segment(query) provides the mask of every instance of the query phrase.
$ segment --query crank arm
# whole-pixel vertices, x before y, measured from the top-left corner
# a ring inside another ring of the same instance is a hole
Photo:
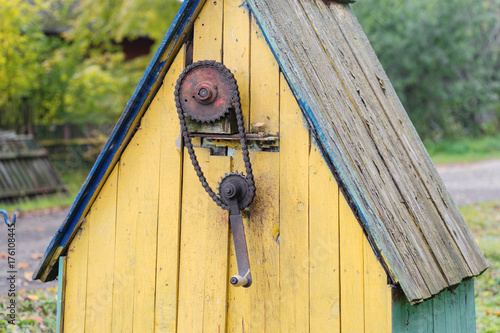
[[[230,219],[231,229],[233,237],[237,263],[238,269],[238,275],[231,276],[230,283],[234,286],[242,286],[247,289],[252,283],[246,240],[243,224],[243,220],[241,214],[233,215],[231,212]]]

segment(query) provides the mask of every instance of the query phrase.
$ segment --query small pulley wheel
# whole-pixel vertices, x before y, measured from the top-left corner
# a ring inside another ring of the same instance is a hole
[[[235,78],[224,65],[211,61],[201,61],[188,66],[183,72],[182,76],[182,81],[178,83],[179,98],[180,106],[185,115],[198,122],[209,123],[219,120],[227,114],[232,106],[233,101],[231,87],[232,80],[227,77]]]
[[[238,203],[239,210],[242,210],[246,208],[250,205],[252,201],[254,196],[249,189],[249,183],[246,177],[241,174],[237,173],[231,173],[220,180],[218,190],[222,201],[225,205],[230,206],[230,202],[235,196]]]

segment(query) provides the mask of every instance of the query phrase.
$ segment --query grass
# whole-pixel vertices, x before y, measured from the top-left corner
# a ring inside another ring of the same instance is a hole
[[[5,319],[4,313],[9,301],[8,296],[0,296],[0,303],[1,314],[0,321],[0,332],[54,332],[56,325],[56,303],[57,287],[53,288],[29,291],[24,290],[20,290],[16,297],[16,316],[15,325],[9,324]]]
[[[70,206],[73,202],[88,174],[89,170],[83,168],[77,169],[70,172],[66,172],[61,175],[62,180],[68,189],[67,193],[62,193],[62,192],[49,195],[40,196],[34,199],[28,200],[10,204],[1,204],[1,208],[6,210],[10,214],[16,211],[19,212],[27,212],[48,209],[62,208]]]
[[[491,136],[489,137],[483,137],[475,139],[465,138],[457,140],[445,140],[438,142],[425,141],[424,143],[434,163],[439,164],[480,161],[489,159],[500,158],[500,136]]]
[[[474,235],[476,240],[490,265],[489,269],[476,279],[475,286],[476,301],[477,329],[477,333],[496,333],[500,332],[500,201],[465,206],[460,209],[471,230]]]

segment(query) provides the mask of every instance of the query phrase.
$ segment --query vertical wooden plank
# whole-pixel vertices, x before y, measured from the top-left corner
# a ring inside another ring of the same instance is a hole
[[[429,301],[433,303],[433,326],[434,332],[446,332],[446,310],[445,312],[446,304],[446,299],[444,295],[445,291],[437,295],[431,300]]]
[[[464,281],[456,288],[452,291],[448,290],[443,291],[433,298],[413,307],[406,299],[399,301],[394,304],[394,314],[402,314],[403,317],[397,321],[394,315],[393,328],[393,333],[406,332],[414,333],[421,332],[450,333],[457,333],[464,332],[468,333],[476,331],[475,320],[474,301],[473,286],[472,281]]]
[[[193,43],[193,61],[195,62],[201,60],[214,60],[220,62],[222,61],[222,24],[224,4],[224,0],[218,0],[214,1],[207,1],[201,11],[194,24]]]
[[[318,148],[317,143],[313,140],[309,160],[309,215],[310,287],[310,332],[340,332],[340,295],[339,252],[339,225],[338,186],[332,174]]]
[[[182,47],[165,77],[163,85],[164,100],[162,114],[162,123],[164,127],[161,136],[159,203],[158,218],[156,285],[155,310],[155,332],[176,332],[178,284],[179,249],[181,183],[182,177],[182,156],[180,142],[178,147],[176,141],[180,135],[180,128],[173,96],[177,79],[184,67],[184,51]]]
[[[229,287],[228,296],[229,301],[227,327],[227,332],[280,332],[280,308],[279,273],[279,225],[280,221],[279,208],[279,153],[273,152],[261,152],[251,151],[250,155],[256,187],[256,195],[250,207],[249,217],[244,215],[244,225],[253,283],[249,289]],[[234,251],[233,238],[230,238],[230,263],[229,276],[237,274],[237,266]],[[244,166],[241,151],[237,151],[233,159],[232,172],[244,170]]]
[[[435,331],[435,326],[433,313],[434,301],[433,299],[414,306],[411,305],[403,294],[401,294],[399,299],[393,304],[393,333],[426,333],[437,332],[441,333],[446,332],[446,327],[447,326],[442,326],[445,330],[439,331]]]
[[[407,312],[403,306],[403,301],[399,300],[394,300],[393,303],[392,328],[392,332],[395,333],[401,333],[406,332],[406,324],[408,321],[409,317]]]
[[[63,332],[62,328],[64,327],[64,309],[65,299],[66,277],[66,257],[63,256],[59,257],[58,276],[58,283],[57,306],[56,333],[61,333]]]
[[[90,210],[90,218],[88,222],[89,244],[88,254],[89,258],[88,265],[87,288],[87,305],[85,325],[86,331],[111,332],[112,316],[113,276],[114,264],[116,205],[118,170],[118,166],[116,165],[100,191]]]
[[[432,299],[431,301],[427,301],[417,305],[413,306],[408,303],[408,307],[409,315],[411,319],[410,324],[408,327],[408,331],[412,333],[425,332],[432,332],[434,326],[433,319],[434,321],[433,312],[433,304]]]
[[[251,76],[250,85],[250,127],[252,131],[265,132],[272,134],[279,134],[279,67],[255,19],[252,14],[251,25],[251,53],[250,72]],[[258,123],[264,123],[263,127],[252,129],[252,126]]]
[[[64,311],[65,315],[64,326],[64,332],[70,332],[75,333],[84,332],[85,326],[86,296],[87,268],[88,236],[88,224],[85,220],[81,226],[69,247],[67,255],[66,280],[66,288],[65,293],[72,296],[66,298]]]
[[[250,325],[252,325],[252,319],[257,316],[251,306],[251,300],[256,280],[255,274],[257,274],[254,261],[255,257],[252,252],[251,245],[254,237],[250,235],[251,227],[248,215],[242,215],[243,219],[244,230],[247,242],[247,247],[249,254],[250,268],[251,268],[253,283],[250,288],[235,288],[228,284],[228,302],[226,332],[230,333],[245,332],[250,331]],[[228,277],[237,274],[238,270],[234,245],[234,241],[231,232],[229,238],[229,264]],[[236,150],[232,159],[232,172],[240,172],[245,169],[241,150]],[[259,326],[264,317],[264,313],[260,313],[261,318],[257,319]],[[253,159],[254,153],[250,151],[250,157],[252,164],[255,159]],[[256,183],[256,190],[258,191],[259,187]],[[253,205],[251,209],[253,212]]]
[[[128,195],[136,202],[136,211],[132,216],[131,223],[136,223],[135,256],[135,275],[134,284],[133,331],[138,332],[152,332],[154,328],[156,269],[157,234],[158,222],[158,205],[161,132],[164,130],[162,121],[163,87],[161,87],[141,121],[141,126],[132,143],[137,149],[132,157],[139,160],[138,169],[135,170],[136,190]]]
[[[206,221],[205,225],[206,231],[205,255],[204,300],[203,332],[224,332],[226,324],[227,285],[228,281],[228,253],[229,231],[229,217],[228,212],[217,206],[212,200],[208,203]],[[230,171],[231,167],[231,157],[227,156],[209,156],[209,167],[206,174],[208,183],[215,187],[220,178]]]
[[[250,64],[250,16],[249,11],[244,2],[240,0],[224,0],[224,27],[223,36],[224,40],[223,47],[223,62],[227,68],[229,68],[236,78],[239,89],[244,122],[247,130],[249,130],[249,95],[250,79],[249,74]]]
[[[177,332],[202,332],[203,326],[204,288],[202,284],[205,276],[205,256],[207,212],[207,205],[211,199],[204,190],[192,166],[187,149],[184,153],[182,195],[181,227],[180,244],[179,289],[177,325]],[[195,150],[199,164],[205,172],[208,168],[210,150],[203,148],[196,148]]]
[[[466,318],[467,316],[466,332],[469,333],[469,332],[474,333],[476,332],[476,313],[475,304],[474,277],[469,280],[462,283],[466,283],[465,299],[466,305]]]
[[[136,238],[136,224],[131,222],[131,218],[137,214],[137,203],[134,199],[133,195],[137,190],[136,178],[139,172],[139,160],[133,157],[138,150],[133,138],[126,150],[123,153],[120,160],[117,164],[119,167],[117,203],[116,231],[115,240],[115,261],[113,292],[113,309],[112,332],[120,333],[123,332],[131,332],[133,325],[133,310],[135,269],[136,265],[135,260],[135,247],[131,244],[135,244]]]
[[[461,333],[460,321],[460,317],[462,309],[459,308],[460,302],[460,297],[458,288],[451,292],[448,290],[443,291],[442,293],[444,297],[445,303],[445,314],[446,318],[445,331],[447,333]]]
[[[342,332],[364,332],[364,278],[363,274],[364,270],[364,255],[363,248],[364,234],[349,205],[342,194],[339,192],[340,220],[340,260],[341,274],[340,278],[341,284],[341,328]]]
[[[309,237],[308,214],[308,184],[309,132],[301,110],[283,75],[280,75],[280,82],[280,222],[280,283],[281,299],[280,308],[281,330],[285,332],[305,332],[309,330]]]
[[[467,304],[466,300],[467,292],[467,282],[469,281],[464,281],[455,289],[456,296],[458,299],[458,309],[456,309],[459,319],[459,324],[460,331],[455,333],[463,332],[464,333],[468,333],[467,328],[468,313],[467,312]]]
[[[363,237],[364,265],[364,309],[365,333],[390,333],[392,330],[392,293],[391,288],[387,283],[387,274],[380,263],[375,256],[373,250],[365,236]]]

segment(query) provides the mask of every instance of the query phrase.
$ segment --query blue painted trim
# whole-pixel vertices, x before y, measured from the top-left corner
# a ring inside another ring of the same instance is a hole
[[[63,291],[64,285],[63,281],[64,283],[65,276],[64,271],[65,261],[66,257],[61,256],[60,258],[59,256],[58,277],[59,277],[58,282],[57,304],[56,327],[56,333],[58,333],[62,332],[62,318],[63,320],[62,312],[62,308],[63,304],[62,301],[64,290]]]
[[[206,0],[186,0],[182,4],[169,29],[158,48],[120,118],[78,194],[69,211],[68,215],[48,246],[38,267],[33,275],[33,279],[39,279],[47,269],[54,269],[49,265],[53,255],[58,247],[65,247],[84,212],[87,208],[93,195],[100,187],[110,167],[115,156],[122,146],[126,136],[148,97],[157,92],[152,90],[160,75],[165,69],[166,60],[171,60],[175,55],[173,51],[189,24],[197,8],[203,4]]]

